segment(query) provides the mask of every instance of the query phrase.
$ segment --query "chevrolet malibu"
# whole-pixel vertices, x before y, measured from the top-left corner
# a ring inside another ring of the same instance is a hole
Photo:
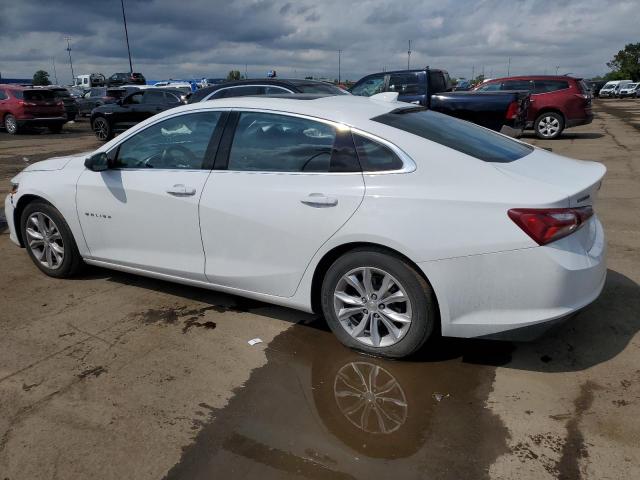
[[[14,178],[4,205],[12,241],[25,248],[36,266],[46,274],[61,279],[75,274],[84,263],[231,293],[306,311],[322,312],[332,331],[347,346],[373,354],[399,358],[414,353],[435,332],[454,337],[502,336],[538,329],[591,303],[600,293],[606,278],[605,237],[593,207],[605,170],[601,164],[564,158],[469,123],[398,101],[389,93],[371,97],[337,96],[239,97],[203,102],[171,109],[144,121],[91,153],[50,159],[29,166]]]

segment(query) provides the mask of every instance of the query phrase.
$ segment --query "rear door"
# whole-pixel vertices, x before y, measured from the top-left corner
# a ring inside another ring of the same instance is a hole
[[[24,106],[25,112],[36,117],[56,117],[64,115],[63,107],[57,99],[52,91],[48,90],[35,90],[24,90],[23,92]]]
[[[310,260],[317,251],[351,216],[359,206],[364,194],[364,181],[355,153],[352,139],[348,129],[306,117],[255,111],[242,111],[231,114],[238,127],[227,132],[220,147],[215,167],[205,186],[200,203],[200,222],[206,259],[205,274],[211,283],[244,290],[285,297],[293,295]]]

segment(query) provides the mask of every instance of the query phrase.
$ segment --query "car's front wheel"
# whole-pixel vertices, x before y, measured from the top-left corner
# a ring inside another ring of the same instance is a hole
[[[356,249],[338,258],[328,270],[322,283],[322,309],[328,325],[341,342],[349,347],[376,355],[399,358],[413,354],[420,349],[435,329],[437,314],[434,294],[429,284],[413,267],[400,257],[379,249]]]
[[[560,136],[564,128],[564,119],[562,115],[554,112],[545,112],[537,117],[535,121],[535,131],[537,136],[542,139],[554,139]]]
[[[96,117],[93,121],[93,129],[95,134],[97,138],[103,141],[107,141],[113,138],[113,132],[111,127],[108,121],[103,117]]]
[[[21,231],[24,244],[34,264],[47,275],[58,278],[64,278],[72,276],[80,269],[83,263],[70,229],[60,212],[50,204],[38,200],[27,205],[21,214]]]
[[[19,129],[16,118],[12,115],[10,114],[5,115],[4,124],[7,133],[14,135],[18,133]]]

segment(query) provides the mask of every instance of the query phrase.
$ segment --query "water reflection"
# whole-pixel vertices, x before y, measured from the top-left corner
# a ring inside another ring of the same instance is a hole
[[[336,374],[333,386],[335,400],[338,408],[349,422],[365,432],[373,434],[388,434],[394,432],[406,422],[408,405],[405,393],[401,386],[392,374],[378,365],[368,362],[360,361],[347,363]]]

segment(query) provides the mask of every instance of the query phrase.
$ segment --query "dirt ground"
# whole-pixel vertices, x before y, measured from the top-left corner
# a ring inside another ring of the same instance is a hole
[[[609,251],[609,273],[603,294],[596,302],[533,343],[513,343],[478,340],[435,339],[417,359],[392,362],[360,355],[340,346],[318,317],[222,294],[94,268],[73,280],[56,280],[42,275],[23,251],[10,243],[6,227],[0,220],[0,479],[206,479],[210,478],[409,479],[640,479],[640,100],[603,100],[595,103],[596,118],[591,125],[571,129],[559,140],[542,142],[529,135],[525,140],[572,157],[601,161],[609,168],[596,209],[606,228]],[[44,133],[12,137],[0,131],[0,194],[5,195],[10,177],[28,163],[56,155],[90,150],[98,145],[82,120],[59,135]],[[354,394],[373,384],[380,406],[364,417],[348,403]],[[246,341],[258,337],[264,342],[251,346]]]

